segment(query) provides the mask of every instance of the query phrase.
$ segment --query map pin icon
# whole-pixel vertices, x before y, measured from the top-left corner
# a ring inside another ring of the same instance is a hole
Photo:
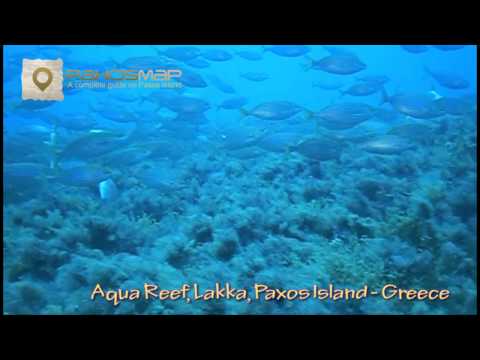
[[[34,71],[32,75],[32,79],[34,83],[41,91],[45,91],[45,90],[51,83],[53,79],[53,77],[52,73],[48,68],[44,67],[39,67]],[[43,72],[47,74],[48,78],[45,82],[40,82],[38,79],[39,74]]]

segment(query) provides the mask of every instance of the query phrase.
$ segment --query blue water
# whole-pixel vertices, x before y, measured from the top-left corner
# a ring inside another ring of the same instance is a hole
[[[215,46],[188,45],[200,67],[190,66],[187,60],[165,56],[171,46],[4,46],[4,314],[471,314],[476,312],[476,189],[477,49],[474,45],[446,52],[434,47],[416,54],[394,45],[336,45],[337,52],[319,45],[309,45],[307,53],[288,57],[283,51],[257,45]],[[114,81],[109,84],[132,84],[132,89],[68,89],[69,81],[76,86],[90,82],[66,79],[68,69],[123,70],[129,61],[131,70],[171,69],[182,70],[181,80],[169,82],[177,88],[143,89],[137,81]],[[22,100],[22,59],[49,59],[63,59],[63,101]],[[197,284],[201,294],[217,284],[246,290],[246,298],[239,298],[195,299],[191,289],[183,299],[145,298],[145,284],[155,284],[160,289],[173,290]],[[378,295],[388,283],[402,289],[449,290],[446,300],[385,299]],[[328,289],[330,284],[336,289],[368,289],[370,295],[356,300],[314,298],[312,289]],[[133,295],[132,289],[140,289],[140,298],[116,302],[113,294]],[[329,64],[346,66],[342,74],[318,64],[331,55]],[[244,103],[232,109],[221,108],[222,102],[241,97]],[[352,85],[372,87],[372,94],[352,93]],[[273,299],[265,298],[267,291],[254,292],[259,283],[272,289]],[[245,73],[261,73],[266,79],[258,82],[247,79]],[[228,59],[211,58],[206,50],[221,50]],[[379,75],[387,77],[384,84],[360,78]],[[244,59],[239,51],[254,52],[261,60]],[[320,88],[318,84],[338,84],[339,89]],[[292,300],[281,298],[283,290],[289,290]],[[312,297],[299,299],[302,288]],[[196,83],[186,82],[190,75]]]

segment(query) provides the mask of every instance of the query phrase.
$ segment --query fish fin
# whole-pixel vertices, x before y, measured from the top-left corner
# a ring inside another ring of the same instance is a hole
[[[265,45],[262,45],[261,48],[262,48],[262,52],[270,51],[270,48]]]

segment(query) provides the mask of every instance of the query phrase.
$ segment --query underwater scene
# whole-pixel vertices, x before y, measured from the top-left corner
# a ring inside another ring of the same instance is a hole
[[[470,45],[22,45],[3,46],[3,314],[80,315],[346,315],[441,315],[476,314],[477,298],[477,174],[477,46]]]

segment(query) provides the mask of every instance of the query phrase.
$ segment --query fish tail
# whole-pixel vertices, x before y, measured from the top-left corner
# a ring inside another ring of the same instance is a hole
[[[55,170],[59,168],[54,168],[56,169],[51,169],[47,170],[47,171],[43,177],[43,178],[48,181],[53,181],[57,179],[58,177],[58,172]]]
[[[135,125],[132,130],[131,130],[124,136],[124,140],[125,144],[133,143],[142,132],[142,128],[141,128],[143,123],[137,118],[135,120]]]
[[[423,68],[425,75],[426,73],[426,78],[422,78],[428,81],[429,79],[432,85],[431,86],[433,87],[433,80],[435,79],[435,75],[433,71],[427,65],[423,64]]]
[[[159,55],[162,55],[163,53],[162,51],[157,48],[157,47],[153,45],[149,45],[149,47],[153,49],[155,52],[156,53]]]
[[[141,95],[140,98],[139,105],[143,105],[145,102],[149,100],[148,96],[144,95]]]
[[[135,126],[138,127],[141,122],[140,116],[139,118],[135,113],[132,113],[131,116],[134,120]]]
[[[306,119],[309,120],[313,118],[315,118],[315,112],[311,111],[312,110],[305,109],[306,115]]]
[[[432,72],[432,71],[427,65],[423,64],[423,69],[427,74],[431,76],[433,75]]]
[[[241,116],[242,120],[245,117],[250,115],[250,113],[245,108],[241,108],[239,109]]]
[[[159,104],[155,109],[154,112],[156,114],[161,110],[163,109],[163,106]]]
[[[13,111],[17,111],[15,110],[21,109],[21,103],[15,103],[11,105],[10,108]]]
[[[290,160],[292,156],[293,146],[291,145],[287,145],[285,148],[285,156],[286,160]]]
[[[51,157],[49,163],[49,169],[53,170],[57,168],[59,159],[58,159],[60,152],[57,146],[57,141],[58,131],[57,133],[58,126],[55,120],[54,126],[51,133],[49,135],[49,140],[44,142],[50,149]]]
[[[122,64],[116,60],[112,56],[110,57],[109,58],[109,59],[115,66],[117,68]]]
[[[390,102],[390,98],[384,86],[382,86],[381,89],[381,98],[379,106],[383,105],[384,103],[388,103]]]
[[[306,55],[304,57],[307,62],[307,63],[301,65],[301,67],[305,72],[309,70],[313,67],[314,61],[310,56]]]
[[[98,109],[93,103],[89,102],[88,104],[88,108],[90,112],[92,112],[97,113]]]
[[[332,54],[332,49],[324,45],[321,46],[323,50],[330,54]]]
[[[316,119],[315,124],[315,133],[317,136],[321,134],[321,129],[320,124],[318,120],[319,119]]]
[[[314,65],[310,64],[306,63],[308,64],[302,64],[300,65],[302,70],[305,72],[309,71],[312,67]]]
[[[54,149],[52,158],[50,160],[49,167],[45,176],[46,180],[54,180],[59,176],[61,169],[60,164],[61,158],[60,160],[61,152],[59,149]]]
[[[434,100],[436,101],[442,98],[443,98],[443,96],[439,94],[436,90],[435,86],[432,82],[431,87],[431,91],[430,89],[429,94],[433,96]]]

